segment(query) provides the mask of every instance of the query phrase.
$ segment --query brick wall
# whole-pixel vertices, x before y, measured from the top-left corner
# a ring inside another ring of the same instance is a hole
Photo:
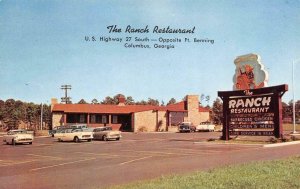
[[[52,115],[52,127],[61,126],[63,123],[63,113],[61,113],[53,112]]]
[[[205,122],[210,121],[210,119],[209,112],[199,112],[200,122],[201,124],[201,122]]]
[[[135,113],[134,120],[135,127],[134,128],[134,132],[144,131],[146,132],[165,131],[166,131],[166,112],[162,111],[158,111],[148,110],[150,111],[139,112]]]
[[[209,112],[199,112],[199,96],[197,95],[187,95],[186,97],[187,103],[188,117],[186,121],[192,122],[193,125],[198,125],[202,122],[209,121]]]
[[[158,131],[166,131],[167,129],[167,113],[164,111],[158,111],[158,125],[159,123]]]

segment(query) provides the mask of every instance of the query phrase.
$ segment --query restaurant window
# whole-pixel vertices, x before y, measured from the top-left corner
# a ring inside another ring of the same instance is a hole
[[[102,115],[102,121],[101,119],[102,123],[106,124],[104,123],[108,123],[107,119],[108,121],[107,116],[108,115]]]
[[[85,123],[85,117],[87,117],[83,114],[80,114],[80,118],[79,123]]]
[[[96,115],[94,114],[91,115],[90,123],[96,123]]]
[[[87,115],[85,114],[71,114],[73,113],[65,115],[67,116],[67,123],[87,123]]]
[[[108,115],[104,114],[91,114],[90,117],[90,123],[95,124],[95,123],[99,124],[103,124],[108,123]]]
[[[118,123],[118,116],[117,115],[113,115],[112,118],[112,123],[114,124]]]
[[[171,112],[169,116],[169,119],[172,126],[175,126],[183,122],[184,121],[184,117],[188,116],[187,115],[186,112]]]

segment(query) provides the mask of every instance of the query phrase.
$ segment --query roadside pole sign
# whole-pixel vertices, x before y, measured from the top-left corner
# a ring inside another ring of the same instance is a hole
[[[223,101],[223,133],[222,138],[225,140],[229,140],[232,135],[236,136],[240,135],[249,136],[274,136],[278,138],[282,137],[282,95],[289,89],[287,84],[277,86],[267,87],[268,73],[264,70],[264,66],[260,61],[260,57],[255,54],[248,54],[250,55],[239,56],[234,62],[236,66],[235,74],[233,79],[234,83],[233,87],[233,91],[219,91],[218,95]]]

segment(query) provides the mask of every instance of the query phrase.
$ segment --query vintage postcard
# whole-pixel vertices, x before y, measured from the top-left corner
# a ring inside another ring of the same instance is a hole
[[[0,148],[0,188],[101,188],[158,178],[164,181],[165,176],[205,171],[226,165],[299,156],[299,144],[287,148],[277,147],[281,153],[264,148],[265,144],[297,140],[300,120],[300,0],[294,0],[225,0],[151,0],[0,0],[0,138],[3,143]],[[168,178],[165,185],[156,186],[152,188],[199,188],[202,183],[181,181],[171,186],[172,179]],[[289,187],[284,185],[277,185],[250,181],[255,188]],[[228,188],[238,188],[244,185],[211,184],[207,182],[204,188],[224,187]],[[236,140],[245,139],[244,144],[230,144]],[[291,186],[300,188],[299,177]],[[222,183],[225,179],[219,179],[215,183]],[[131,188],[140,188],[137,184]]]

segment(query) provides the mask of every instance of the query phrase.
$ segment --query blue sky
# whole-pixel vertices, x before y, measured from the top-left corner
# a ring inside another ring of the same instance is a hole
[[[160,0],[147,1],[135,0],[128,1],[114,0],[67,1],[33,0],[1,0],[0,5],[0,99],[5,100],[10,98],[39,103],[49,103],[52,97],[60,99],[64,94],[60,87],[63,83],[72,85],[70,95],[75,103],[82,98],[89,102],[95,98],[100,101],[107,96],[113,96],[119,93],[132,97],[137,101],[150,97],[166,102],[173,97],[179,102],[186,94],[205,94],[211,97],[210,104],[217,98],[217,91],[232,90],[235,66],[233,62],[236,57],[244,54],[255,53],[259,54],[269,74],[269,86],[288,84],[290,89],[284,96],[283,100],[287,102],[292,99],[292,60],[299,60],[295,65],[295,93],[296,99],[300,100],[300,0],[275,0],[271,1],[251,0],[247,1],[231,0],[168,1]],[[214,44],[205,44],[181,43],[175,44],[175,49],[139,49],[125,48],[123,43],[85,42],[84,36],[123,37],[123,41],[125,37],[174,38],[194,37],[214,39]],[[150,30],[153,26],[179,28],[189,28],[196,27],[194,34],[137,34],[119,33],[109,34],[106,27],[110,25],[117,25],[124,30],[127,25],[138,28],[149,26]]]

